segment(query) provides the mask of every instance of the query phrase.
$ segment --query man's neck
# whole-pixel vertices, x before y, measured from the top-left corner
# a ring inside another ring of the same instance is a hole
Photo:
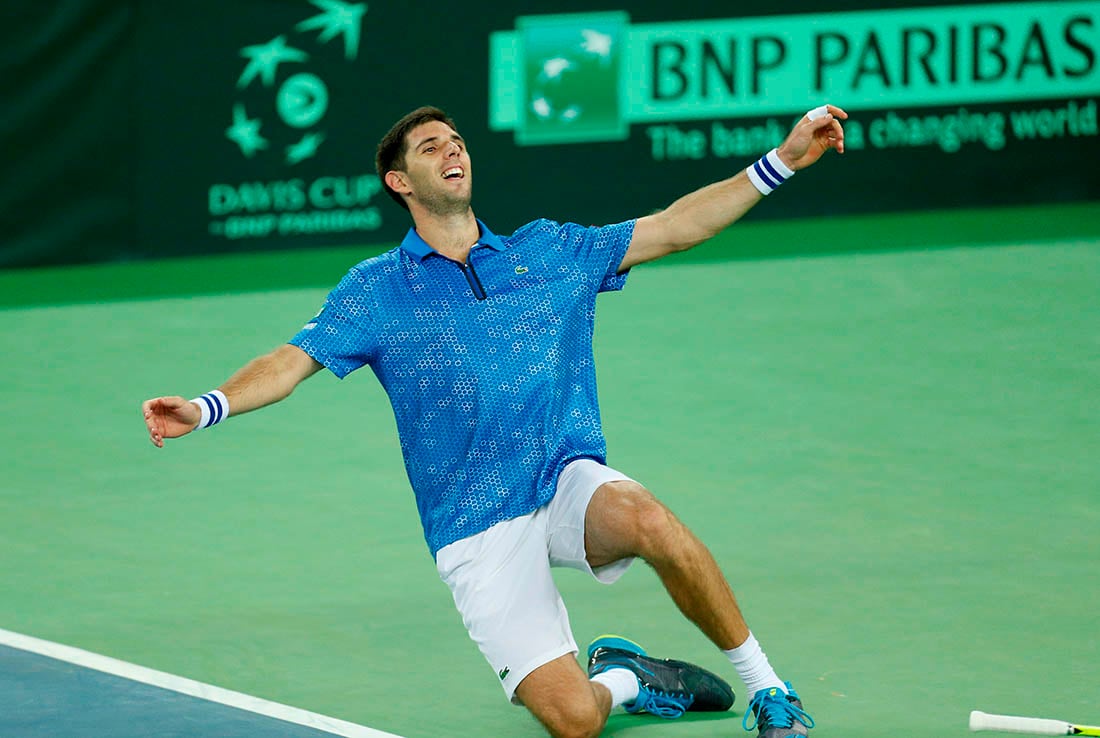
[[[472,247],[477,241],[479,236],[479,229],[471,208],[464,213],[443,216],[424,213],[414,213],[413,217],[416,231],[423,240],[441,255],[459,262],[465,263]]]

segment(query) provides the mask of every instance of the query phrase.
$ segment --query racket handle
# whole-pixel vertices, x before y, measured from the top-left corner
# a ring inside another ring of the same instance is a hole
[[[1073,735],[1073,724],[1058,720],[991,714],[975,710],[970,713],[969,727],[971,731],[983,731],[987,730],[1022,733],[1037,735]]]

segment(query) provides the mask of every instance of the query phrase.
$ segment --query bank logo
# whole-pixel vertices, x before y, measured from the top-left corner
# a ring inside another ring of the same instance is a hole
[[[854,111],[996,104],[1029,100],[1082,98],[1100,94],[1100,1],[1066,0],[1059,2],[1008,2],[950,6],[674,21],[632,24],[626,12],[518,17],[514,29],[490,34],[490,128],[513,133],[519,145],[625,140],[632,124],[647,124],[646,134],[658,158],[701,158],[706,154],[701,130],[679,128],[679,122],[713,121],[715,149],[730,155],[770,148],[774,131],[748,127],[730,128],[720,122],[732,118],[796,117],[828,101]],[[850,120],[849,149],[860,132],[858,121]],[[790,122],[772,120],[781,135]]]
[[[265,120],[256,113],[250,113],[247,102],[239,100],[233,104],[231,125],[225,130],[225,136],[236,145],[243,156],[250,158],[273,149],[271,134],[265,132],[281,124],[285,141],[280,152],[285,164],[293,165],[314,157],[325,140],[325,133],[318,128],[328,111],[329,91],[321,76],[308,71],[296,72],[276,87],[277,74],[280,66],[305,65],[311,60],[313,54],[305,48],[326,44],[336,38],[343,38],[343,59],[352,63],[358,55],[363,17],[367,10],[366,3],[353,4],[337,0],[309,0],[320,11],[296,24],[293,30],[304,35],[290,43],[285,33],[263,43],[244,46],[238,53],[247,61],[236,83],[237,90],[243,93],[255,85],[273,90],[276,121]]]
[[[510,108],[492,120],[495,128],[513,128],[521,145],[581,141],[621,140],[627,137],[629,129],[620,113],[621,50],[624,45],[629,19],[625,12],[600,13],[520,17],[514,36],[500,41],[515,41],[511,68],[500,66],[493,70],[506,79],[494,91],[508,95]]]

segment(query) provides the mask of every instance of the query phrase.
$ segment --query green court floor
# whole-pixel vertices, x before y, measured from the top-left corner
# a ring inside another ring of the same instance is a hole
[[[1100,239],[1076,237],[904,250],[863,242],[845,254],[777,259],[676,261],[637,268],[623,293],[601,296],[596,348],[609,462],[650,486],[708,543],[730,579],[752,626],[781,675],[793,681],[819,724],[814,737],[964,736],[970,709],[1100,721]],[[423,542],[386,399],[369,370],[339,381],[325,372],[306,382],[288,401],[157,449],[147,442],[139,408],[146,396],[205,392],[254,355],[283,343],[321,305],[324,285],[187,296],[175,264],[140,267],[162,290],[117,288],[118,301],[10,300],[3,317],[0,446],[0,626],[410,737],[542,735],[532,718],[505,703],[495,676],[469,641]],[[638,564],[615,587],[600,586],[569,570],[559,577],[579,643],[610,630],[627,635],[656,654],[691,659],[734,678],[725,659],[680,617],[650,570]],[[746,698],[735,679],[739,699],[732,714],[667,722],[613,715],[607,736],[738,736]],[[133,278],[132,265],[4,275],[5,290],[48,291],[51,278],[105,280]],[[745,226],[709,249],[734,248]]]

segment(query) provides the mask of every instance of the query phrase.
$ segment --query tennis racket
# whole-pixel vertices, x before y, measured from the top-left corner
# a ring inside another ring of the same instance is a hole
[[[1078,725],[1059,720],[991,714],[975,710],[970,713],[969,726],[971,731],[999,731],[1038,735],[1065,736],[1100,736],[1100,726]]]

